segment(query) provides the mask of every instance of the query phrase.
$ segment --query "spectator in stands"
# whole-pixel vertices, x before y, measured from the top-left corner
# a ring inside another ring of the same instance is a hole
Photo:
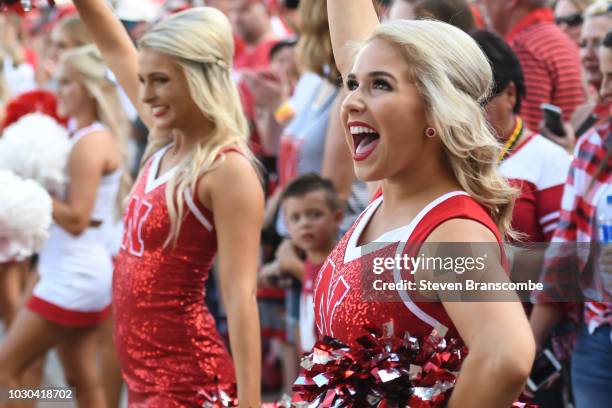
[[[541,103],[553,103],[562,109],[564,120],[568,120],[578,105],[584,102],[585,98],[581,80],[580,64],[577,46],[554,22],[553,12],[548,6],[548,0],[517,0],[513,1],[479,0],[483,6],[491,28],[504,37],[518,56],[525,74],[526,96],[520,113],[529,129],[540,130],[542,118]]]
[[[242,45],[237,47],[234,60],[234,79],[238,81],[243,105],[251,130],[251,147],[256,155],[260,157],[265,156],[261,147],[260,136],[255,124],[254,98],[252,92],[242,79],[242,74],[246,71],[267,70],[269,66],[271,49],[278,41],[272,27],[270,16],[263,2],[248,0],[229,0],[227,5],[228,9],[228,15],[234,31],[238,36],[237,40]]]
[[[89,32],[78,16],[72,15],[68,15],[60,20],[55,26],[51,32],[45,54],[43,68],[47,76],[45,80],[53,81],[51,78],[55,70],[57,64],[63,53],[70,49],[83,46],[92,43],[93,41]],[[55,90],[56,86],[54,85],[51,87]]]
[[[587,8],[584,14],[584,22],[582,29],[580,40],[580,54],[585,82],[588,88],[588,93],[593,101],[598,105],[595,109],[595,113],[599,116],[601,120],[606,121],[610,113],[610,105],[600,98],[599,91],[601,87],[602,77],[599,60],[599,51],[600,45],[606,34],[612,27],[612,1],[608,0],[602,0],[594,3]]]
[[[552,240],[555,246],[547,253],[543,277],[544,289],[535,299],[539,304],[535,306],[530,321],[537,344],[541,346],[551,329],[559,318],[564,305],[569,300],[584,300],[581,326],[572,357],[572,385],[576,408],[600,408],[609,407],[612,396],[612,305],[609,300],[612,288],[603,286],[606,282],[597,282],[593,277],[606,279],[602,269],[612,264],[612,246],[599,244],[598,218],[606,211],[607,199],[612,193],[612,134],[609,127],[605,133],[592,131],[584,135],[578,142],[564,191],[559,225]],[[607,33],[599,50],[600,64],[603,76],[601,92],[603,98],[612,100],[612,32]]]
[[[520,196],[516,199],[512,215],[512,227],[522,235],[521,242],[526,243],[549,242],[558,223],[563,189],[570,163],[569,155],[565,150],[551,141],[527,128],[518,114],[525,94],[524,78],[520,63],[509,45],[500,37],[489,31],[480,30],[472,35],[490,61],[494,77],[494,95],[486,106],[487,116],[496,133],[499,142],[504,145],[499,158],[500,162],[499,170],[502,175],[507,178],[511,185],[521,190]],[[542,408],[556,408],[563,405],[562,391],[563,383],[558,381],[553,389],[539,391],[535,396],[535,402]]]
[[[565,137],[559,137],[547,129],[542,130],[550,139],[572,151],[576,142],[573,130],[578,128],[592,113],[598,118],[594,125],[602,133],[606,133],[612,103],[601,96],[600,90],[602,79],[602,75],[600,70],[599,53],[600,46],[606,34],[612,27],[612,0],[599,0],[588,6],[583,15],[584,21],[581,32],[580,41],[580,54],[585,90],[588,100],[577,108],[567,126],[572,127],[571,131],[566,131]]]
[[[593,0],[560,0],[556,2],[554,10],[556,24],[578,45],[580,41],[580,35],[583,22],[583,13],[592,1]]]
[[[14,95],[33,90],[36,86],[35,79],[36,56],[24,41],[24,34],[23,19],[15,13],[9,12],[4,13],[0,13],[0,44],[6,53],[0,63],[3,63],[3,70],[2,74],[5,79],[9,92]]]

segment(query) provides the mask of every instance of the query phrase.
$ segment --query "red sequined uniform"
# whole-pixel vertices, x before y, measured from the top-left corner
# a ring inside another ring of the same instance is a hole
[[[212,213],[190,194],[185,194],[185,216],[176,245],[163,246],[171,225],[165,198],[166,184],[176,167],[157,177],[160,161],[167,147],[157,152],[143,168],[130,198],[125,218],[125,231],[121,250],[117,260],[113,283],[113,300],[115,325],[114,338],[124,377],[128,387],[129,407],[161,407],[196,406],[199,390],[214,391],[218,385],[225,388],[235,381],[233,363],[215,327],[215,320],[204,304],[204,289],[217,249]]]
[[[355,344],[355,340],[366,333],[364,327],[382,328],[385,323],[392,321],[396,335],[401,336],[407,331],[418,337],[430,334],[433,328],[439,328],[443,326],[448,329],[447,336],[459,337],[456,329],[441,303],[429,302],[416,302],[410,297],[418,291],[392,291],[390,296],[380,293],[375,294],[372,284],[377,275],[373,274],[374,258],[393,257],[397,254],[407,254],[417,257],[418,243],[423,243],[434,229],[444,222],[454,218],[472,219],[484,225],[492,231],[501,242],[500,236],[495,224],[483,208],[475,201],[463,192],[451,192],[433,201],[421,211],[409,225],[387,232],[375,241],[374,245],[358,246],[359,238],[376,210],[382,202],[382,195],[374,200],[340,241],[329,256],[319,272],[315,284],[314,302],[317,328],[320,334],[334,337],[346,344]],[[410,279],[409,274],[403,273],[400,280],[392,276],[384,282],[397,282],[402,279]]]

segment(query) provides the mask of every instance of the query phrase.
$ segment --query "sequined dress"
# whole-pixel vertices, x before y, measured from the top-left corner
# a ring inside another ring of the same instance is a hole
[[[141,172],[129,201],[124,222],[125,230],[121,250],[117,259],[113,283],[114,339],[122,369],[123,376],[128,386],[128,402],[130,407],[196,407],[199,391],[213,391],[218,386],[225,389],[235,382],[233,364],[228,352],[216,330],[215,322],[204,302],[204,287],[217,250],[217,244],[212,213],[189,193],[185,193],[185,216],[176,245],[164,247],[170,226],[170,220],[165,202],[166,185],[176,167],[158,176],[159,164],[169,145],[153,155]]]
[[[482,224],[491,230],[500,242],[500,235],[494,222],[481,206],[464,192],[456,191],[446,194],[429,203],[409,224],[386,233],[371,243],[360,246],[359,239],[373,215],[382,202],[384,196],[379,196],[370,204],[336,246],[323,265],[315,281],[314,300],[316,324],[319,335],[327,335],[338,339],[347,345],[355,345],[358,338],[366,334],[366,327],[382,328],[384,324],[392,321],[396,336],[403,336],[406,331],[417,337],[428,336],[434,328],[450,337],[460,338],[457,330],[441,303],[420,301],[414,297],[417,291],[397,289],[382,291],[374,291],[374,281],[380,277],[386,283],[412,279],[405,272],[377,275],[373,273],[373,265],[376,258],[382,259],[405,254],[416,257],[420,246],[437,226],[448,220],[456,218],[470,219]]]

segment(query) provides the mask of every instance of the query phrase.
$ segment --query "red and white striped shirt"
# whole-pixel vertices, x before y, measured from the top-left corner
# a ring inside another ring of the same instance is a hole
[[[577,276],[584,276],[589,263],[590,252],[586,244],[591,243],[596,237],[597,232],[595,229],[597,204],[612,182],[612,156],[608,158],[607,163],[594,181],[594,177],[608,151],[612,134],[609,127],[606,136],[602,137],[594,130],[582,137],[578,142],[563,193],[559,225],[554,234],[552,241],[555,245],[550,247],[546,255],[544,277],[543,282],[545,286],[544,292],[538,295],[538,301],[548,301],[552,299],[571,298],[576,289]],[[612,325],[612,305],[608,302],[586,301],[584,311],[584,321],[591,334],[597,328],[606,324]]]
[[[523,69],[527,92],[520,112],[528,128],[536,130],[540,128],[540,123],[542,119],[541,103],[551,103],[562,108],[564,121],[568,121],[577,106],[583,103],[585,99],[581,76],[581,67],[578,48],[565,33],[560,30],[554,23],[554,15],[550,9],[536,9],[518,22],[506,36],[506,41],[510,44],[517,56]]]

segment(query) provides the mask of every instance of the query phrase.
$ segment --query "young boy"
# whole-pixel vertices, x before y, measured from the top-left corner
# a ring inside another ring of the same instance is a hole
[[[277,254],[280,270],[289,273],[302,280],[302,286],[299,307],[299,345],[302,352],[310,352],[316,340],[314,310],[313,285],[318,272],[336,243],[339,225],[342,219],[342,213],[337,195],[332,183],[316,174],[306,174],[289,183],[282,194],[281,201],[285,220],[291,240],[285,242],[279,247]],[[299,255],[301,250],[305,255],[304,262]]]

